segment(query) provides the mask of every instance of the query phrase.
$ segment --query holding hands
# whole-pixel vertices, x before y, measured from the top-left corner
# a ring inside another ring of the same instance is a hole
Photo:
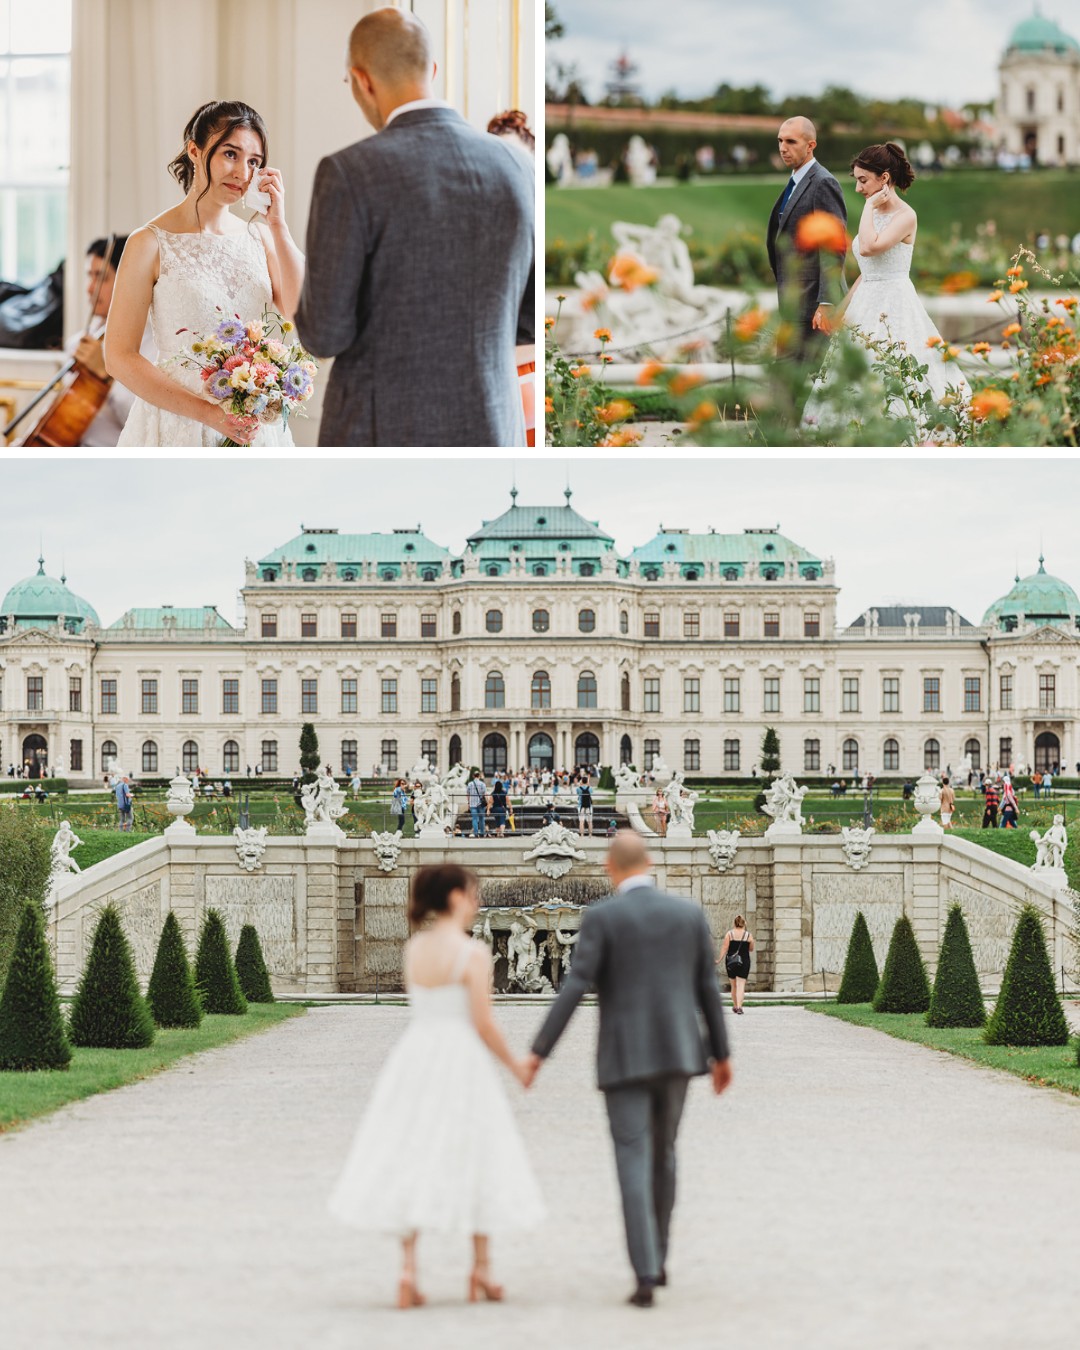
[[[515,1062],[514,1073],[523,1088],[528,1089],[532,1086],[543,1060],[534,1053],[530,1053],[520,1060]]]

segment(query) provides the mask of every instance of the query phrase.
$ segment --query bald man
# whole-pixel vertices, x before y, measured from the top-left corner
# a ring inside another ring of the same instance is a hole
[[[319,438],[320,446],[377,447],[525,447],[525,430],[516,372],[515,345],[534,340],[533,278],[535,193],[531,166],[502,139],[474,129],[448,104],[432,96],[434,65],[430,36],[410,11],[384,7],[360,19],[350,34],[345,75],[354,99],[377,134],[323,159],[317,171],[307,237],[307,271],[296,319],[300,339],[314,356],[336,358],[326,389]]]
[[[783,347],[782,353],[806,361],[820,359],[829,324],[830,309],[841,301],[845,288],[841,258],[826,251],[797,252],[795,243],[798,221],[813,212],[823,212],[838,218],[846,228],[847,208],[839,181],[816,160],[817,131],[812,121],[805,117],[793,117],[782,124],[777,135],[780,156],[791,175],[772,211],[767,232],[768,257],[777,282],[781,317],[794,328],[794,339]]]
[[[584,994],[595,989],[599,1002],[598,1085],[604,1093],[613,1140],[629,1253],[638,1284],[629,1301],[637,1307],[652,1307],[655,1287],[667,1284],[666,1263],[670,1222],[675,1198],[675,1141],[690,1078],[711,1072],[714,1091],[721,1094],[731,1082],[729,1054],[711,936],[703,911],[690,900],[659,891],[651,877],[652,863],[642,838],[632,831],[620,831],[610,843],[605,866],[616,894],[585,912],[570,971],[532,1047],[530,1082],[554,1047]],[[708,1034],[703,1041],[699,1013]]]

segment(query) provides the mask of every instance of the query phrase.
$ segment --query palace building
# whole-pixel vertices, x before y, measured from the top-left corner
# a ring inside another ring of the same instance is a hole
[[[996,107],[996,118],[1003,148],[1015,155],[1028,154],[1035,163],[1050,166],[1080,165],[1080,42],[1038,11],[1018,24],[1013,32],[999,66],[999,91]]]
[[[0,608],[0,755],[3,763],[92,783],[114,762],[136,777],[170,778],[176,771],[290,776],[297,768],[300,726],[315,724],[322,758],[338,773],[404,772],[423,756],[442,770],[459,761],[485,769],[630,763],[645,769],[661,758],[692,776],[737,779],[757,773],[764,729],[778,731],[784,766],[801,775],[913,775],[958,765],[1072,766],[1080,757],[1080,602],[1073,588],[1038,566],[973,623],[946,604],[876,607],[838,628],[835,565],[768,527],[727,534],[666,528],[624,557],[608,533],[571,507],[569,489],[561,506],[512,506],[474,531],[460,557],[414,528],[365,535],[309,528],[245,567],[242,623],[233,626],[214,607],[135,608],[105,627],[92,606],[44,568],[10,587]]]

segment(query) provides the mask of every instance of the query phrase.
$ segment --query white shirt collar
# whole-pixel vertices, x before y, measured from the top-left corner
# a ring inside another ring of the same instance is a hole
[[[637,888],[646,887],[653,887],[655,883],[650,875],[645,873],[640,873],[629,876],[622,881],[617,888],[616,893],[621,894]]]
[[[393,109],[387,117],[384,125],[384,129],[397,117],[403,113],[430,108],[449,108],[453,105],[444,100],[433,98],[425,98],[406,102]]]
[[[816,163],[815,157],[811,156],[801,167],[793,172],[792,176],[797,186]]]

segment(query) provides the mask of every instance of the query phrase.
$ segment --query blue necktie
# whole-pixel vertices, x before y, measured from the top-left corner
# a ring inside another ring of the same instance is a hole
[[[796,181],[793,174],[785,189],[780,201],[779,217],[781,218],[786,208],[788,202],[796,186]]]

